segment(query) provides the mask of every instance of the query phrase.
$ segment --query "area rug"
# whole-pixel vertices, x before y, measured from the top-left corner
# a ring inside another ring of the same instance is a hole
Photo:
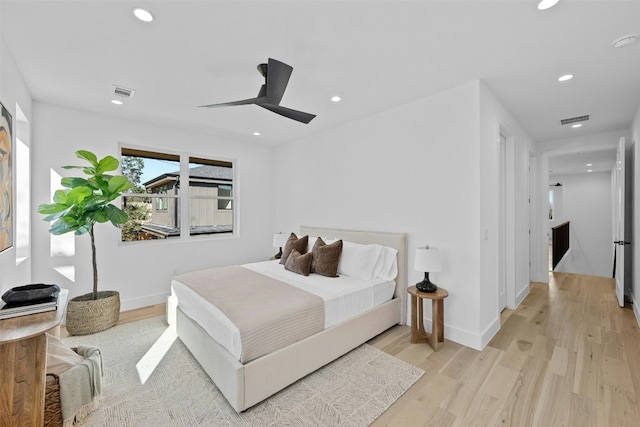
[[[197,426],[368,426],[420,378],[424,371],[366,344],[360,346],[333,362],[293,384],[270,398],[239,414],[230,406],[211,380],[161,316],[118,326],[97,334],[65,338],[64,342],[71,346],[86,344],[100,347],[103,358],[103,392],[98,409],[76,425],[85,426],[142,427]]]

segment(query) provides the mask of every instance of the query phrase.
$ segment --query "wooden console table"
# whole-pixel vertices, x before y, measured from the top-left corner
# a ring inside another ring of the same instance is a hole
[[[435,352],[437,351],[440,342],[444,342],[444,307],[443,300],[448,296],[448,292],[442,288],[438,288],[436,292],[427,293],[419,291],[415,286],[412,286],[407,289],[411,297],[411,343],[429,343]],[[425,332],[423,314],[423,299],[432,299],[432,334]]]
[[[17,317],[0,321],[0,427],[39,427],[43,425],[44,421],[47,339],[45,333],[50,330],[59,327],[63,318],[68,298],[68,290],[64,289],[59,292],[57,311],[53,311]]]

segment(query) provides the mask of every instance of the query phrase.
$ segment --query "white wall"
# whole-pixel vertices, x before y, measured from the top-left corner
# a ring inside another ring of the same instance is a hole
[[[170,291],[170,276],[191,270],[268,259],[275,251],[271,246],[274,229],[273,147],[228,140],[204,134],[137,121],[132,121],[38,102],[34,102],[32,187],[34,212],[38,204],[50,202],[51,170],[65,177],[74,174],[60,168],[61,165],[80,164],[73,153],[79,149],[87,149],[102,157],[109,154],[119,157],[119,143],[125,143],[153,150],[168,150],[184,152],[197,155],[235,159],[238,179],[235,185],[239,218],[239,238],[204,238],[187,241],[120,242],[120,231],[109,224],[96,225],[96,239],[100,290],[120,290],[123,310],[161,303]],[[47,231],[49,225],[36,212],[33,224],[33,281],[55,282],[69,289],[72,297],[92,291],[92,279],[89,236],[75,236],[75,254],[71,256],[50,256],[51,235]],[[60,267],[76,269],[73,281],[59,272]],[[73,234],[64,236],[74,241]],[[58,179],[53,188],[60,188]]]
[[[32,100],[7,46],[0,36],[0,101],[11,113],[13,121],[13,137],[12,154],[13,186],[12,205],[15,210],[17,194],[15,177],[16,173],[15,161],[16,143],[15,139],[17,124],[16,103],[18,103],[29,122],[31,117]],[[26,248],[26,258],[17,264],[15,243],[16,237],[15,228],[16,220],[14,216],[14,246],[0,253],[0,295],[12,287],[31,283],[31,262],[30,247]],[[26,145],[29,141],[24,141]]]
[[[486,344],[485,330],[494,333],[492,324],[498,317],[495,257],[481,253],[487,243],[497,252],[495,240],[497,204],[492,204],[491,196],[497,189],[497,175],[492,174],[497,162],[497,124],[494,119],[500,114],[482,85],[477,81],[348,124],[334,129],[280,146],[276,150],[276,228],[283,231],[297,231],[301,224],[366,230],[408,232],[409,284],[419,282],[423,275],[412,268],[416,247],[428,244],[440,248],[444,254],[444,271],[430,275],[432,280],[449,291],[449,297],[445,302],[445,333],[447,338],[478,349]],[[483,119],[492,121],[490,129],[480,133],[480,94],[482,89],[483,103],[490,112]],[[481,228],[489,228],[489,241],[481,244]],[[428,325],[430,317],[430,306],[425,316]],[[481,269],[481,261],[489,265]],[[486,299],[483,292],[493,294]]]
[[[531,275],[529,266],[530,250],[529,159],[534,143],[518,123],[484,84],[480,84],[481,186],[481,229],[482,237],[480,246],[482,291],[480,304],[482,316],[481,322],[487,329],[482,331],[483,339],[490,337],[498,330],[500,323],[497,301],[498,271],[498,254],[499,216],[498,212],[499,196],[499,136],[501,132],[507,139],[506,153],[507,159],[506,183],[507,231],[506,259],[507,263],[507,306],[515,309],[528,294]]]
[[[612,209],[612,202],[611,173],[607,172],[554,176],[553,181],[559,181],[563,183],[563,205],[564,216],[560,222],[570,221],[570,248],[560,264],[556,267],[555,271],[575,273],[594,276],[611,277],[613,260]]]

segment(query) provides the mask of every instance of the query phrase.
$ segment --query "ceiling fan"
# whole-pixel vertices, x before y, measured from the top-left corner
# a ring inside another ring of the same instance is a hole
[[[254,104],[288,118],[307,124],[313,119],[316,115],[303,112],[284,107],[279,105],[283,96],[293,69],[292,67],[282,62],[269,58],[267,64],[262,63],[257,66],[258,71],[265,77],[265,84],[262,85],[256,98],[252,98],[238,101],[200,106],[207,108]]]

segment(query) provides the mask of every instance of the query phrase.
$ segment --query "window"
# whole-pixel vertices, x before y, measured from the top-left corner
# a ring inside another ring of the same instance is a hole
[[[229,162],[225,162],[189,157],[189,174],[190,222],[190,235],[233,232],[233,168]]]
[[[122,241],[130,241],[180,238],[183,228],[188,227],[190,235],[233,234],[234,205],[233,186],[233,164],[227,161],[200,158],[126,148],[122,148],[122,173],[129,177],[134,187],[123,197],[123,209],[129,214],[130,220],[122,229]],[[181,177],[189,179],[186,188],[181,182]],[[187,204],[188,214],[181,211],[183,204]],[[181,164],[181,157],[185,160]],[[181,165],[185,165],[183,171]]]

